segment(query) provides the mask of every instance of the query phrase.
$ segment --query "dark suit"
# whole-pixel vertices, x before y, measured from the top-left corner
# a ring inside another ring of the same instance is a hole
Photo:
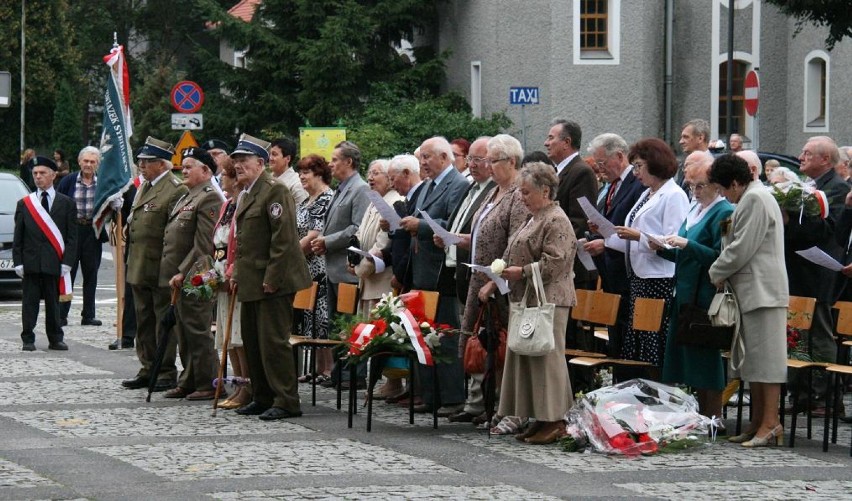
[[[13,243],[13,265],[24,267],[22,310],[22,329],[21,338],[24,343],[34,343],[35,339],[34,329],[37,322],[40,299],[45,299],[46,333],[50,344],[63,341],[64,333],[60,325],[59,299],[58,281],[61,275],[61,265],[71,266],[76,260],[77,247],[76,242],[77,237],[75,225],[76,205],[72,200],[55,191],[55,199],[51,204],[49,214],[63,237],[65,250],[61,260],[45,234],[38,225],[22,199],[18,201],[14,218],[15,224]],[[35,203],[40,204],[40,196]]]
[[[788,212],[789,220],[785,227],[785,259],[789,282],[789,295],[812,297],[817,298],[812,327],[808,333],[811,341],[813,360],[823,362],[834,362],[836,358],[836,346],[833,335],[833,322],[830,308],[837,299],[836,280],[840,279],[837,273],[815,264],[797,255],[795,251],[817,246],[830,255],[838,259],[843,257],[844,249],[838,243],[835,236],[835,223],[839,220],[844,209],[844,200],[851,187],[831,169],[815,180],[816,189],[824,191],[829,203],[829,214],[825,219],[815,216],[803,216],[800,223],[800,213]],[[816,371],[813,378],[813,391],[818,398],[824,398],[827,382],[823,372]],[[807,384],[806,379],[796,374],[795,384],[799,386]],[[799,391],[800,396],[808,395],[805,391]]]
[[[621,351],[621,339],[626,328],[629,315],[629,284],[624,253],[606,246],[604,252],[593,259],[601,277],[602,289],[606,292],[622,296],[617,324],[609,328],[609,339],[608,350],[611,356],[619,356]],[[623,225],[630,211],[642,193],[645,188],[634,175],[631,170],[619,184],[611,201],[609,210],[606,210],[606,196],[601,201],[597,209],[614,225]],[[603,238],[599,234],[592,239]]]
[[[433,240],[434,233],[418,212],[415,216],[421,219],[417,233],[413,238],[411,253],[412,289],[435,291],[440,293],[436,322],[458,327],[459,321],[453,271],[445,266],[446,255],[443,248],[435,246]],[[443,172],[444,176],[439,183],[429,192],[429,179],[420,195],[419,207],[439,224],[446,228],[451,214],[469,187],[468,181],[450,164]],[[458,340],[451,336],[446,336],[441,338],[441,352],[450,361],[438,364],[438,375],[440,383],[441,402],[448,404],[459,404],[465,401],[464,392],[464,374],[458,354]],[[424,402],[428,407],[436,404],[432,390],[432,372],[421,365],[421,394]]]
[[[462,208],[462,203],[468,195],[478,184],[474,182],[465,193],[460,202],[450,217],[448,224],[448,228],[458,227],[457,233],[466,234],[470,234],[473,221],[473,217],[485,199],[488,193],[497,184],[491,179],[478,193],[471,203],[464,216],[464,220],[457,225],[456,221]],[[464,307],[467,297],[471,274],[471,269],[464,264],[470,264],[470,250],[456,246],[456,261],[457,263],[455,272],[456,288],[456,296]]]
[[[56,190],[75,201],[75,230],[77,234],[77,258],[72,266],[71,275],[72,283],[76,282],[78,267],[81,269],[83,277],[83,302],[82,317],[84,319],[95,319],[95,298],[98,270],[101,263],[102,247],[102,240],[97,237],[92,226],[91,213],[85,220],[83,214],[79,214],[76,210],[76,190],[80,172],[75,172],[62,178]],[[62,302],[60,314],[61,318],[66,319],[70,310],[71,302]],[[101,235],[106,236],[106,231]]]
[[[240,321],[243,341],[248,363],[254,401],[264,406],[274,406],[296,414],[300,412],[295,365],[289,340],[293,319],[293,300],[296,292],[310,286],[311,278],[300,248],[295,219],[295,203],[287,188],[264,171],[249,190],[239,197],[235,214],[237,246],[233,277],[237,284],[237,298],[241,303]],[[264,283],[277,289],[274,293],[266,293],[263,289]]]
[[[406,292],[411,289],[412,279],[410,260],[410,251],[412,238],[410,233],[402,229],[399,229],[393,232],[389,232],[390,244],[383,251],[383,258],[388,265],[392,266],[394,275],[397,280],[402,286],[402,292]],[[421,192],[426,183],[420,182],[404,203],[394,205],[395,209],[400,217],[412,216],[416,216],[416,203]]]

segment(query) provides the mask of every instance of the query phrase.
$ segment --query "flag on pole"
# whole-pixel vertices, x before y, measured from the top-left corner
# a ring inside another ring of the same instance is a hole
[[[129,105],[129,74],[123,52],[123,46],[117,45],[111,50],[110,54],[104,57],[104,61],[110,68],[104,104],[103,126],[100,144],[101,160],[97,175],[98,181],[95,192],[93,225],[97,236],[113,217],[113,210],[110,206],[111,201],[122,198],[124,193],[132,185],[133,159],[129,139],[132,134]]]

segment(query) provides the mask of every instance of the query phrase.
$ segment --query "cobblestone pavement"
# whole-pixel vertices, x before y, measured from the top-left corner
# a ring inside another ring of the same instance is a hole
[[[182,499],[257,500],[288,499],[330,500],[334,499],[545,500],[583,497],[669,499],[852,499],[852,460],[849,456],[850,424],[840,424],[837,445],[831,445],[828,454],[821,451],[822,419],[813,421],[813,440],[805,439],[805,418],[799,418],[796,448],[785,447],[750,450],[722,441],[681,453],[631,459],[587,453],[565,453],[557,446],[532,446],[504,436],[491,436],[467,424],[452,424],[443,419],[434,431],[430,415],[417,414],[413,426],[408,423],[407,409],[381,402],[373,404],[373,431],[367,434],[363,392],[359,392],[359,406],[352,430],[347,427],[346,411],[337,411],[334,391],[318,388],[316,407],[310,404],[310,386],[301,385],[303,418],[268,423],[221,409],[213,418],[209,402],[174,401],[155,394],[150,404],[145,402],[146,391],[121,389],[120,380],[134,376],[138,367],[134,350],[107,351],[107,345],[113,338],[114,302],[97,307],[105,326],[96,328],[72,325],[65,328],[69,352],[48,352],[43,331],[37,334],[37,352],[20,352],[20,309],[0,304],[0,499]],[[733,429],[734,413],[726,424]],[[75,308],[69,318],[80,318]]]

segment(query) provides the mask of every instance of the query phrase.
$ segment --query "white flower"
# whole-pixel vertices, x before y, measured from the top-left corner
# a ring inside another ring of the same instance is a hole
[[[423,329],[429,329],[430,327],[429,323],[424,321],[420,323],[420,328]]]
[[[435,348],[440,345],[440,338],[435,332],[431,332],[424,337],[425,343],[431,348]]]
[[[506,262],[502,259],[498,258],[493,261],[490,266],[492,273],[499,276],[503,272],[506,267]]]
[[[398,323],[394,323],[396,322],[390,324],[391,333],[391,337],[396,339],[403,340],[408,337],[403,327]]]

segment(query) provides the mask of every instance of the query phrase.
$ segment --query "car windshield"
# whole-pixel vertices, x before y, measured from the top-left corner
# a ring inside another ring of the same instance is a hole
[[[28,194],[26,187],[16,178],[12,179],[0,179],[0,213],[10,214],[14,214],[17,202],[23,197]]]

